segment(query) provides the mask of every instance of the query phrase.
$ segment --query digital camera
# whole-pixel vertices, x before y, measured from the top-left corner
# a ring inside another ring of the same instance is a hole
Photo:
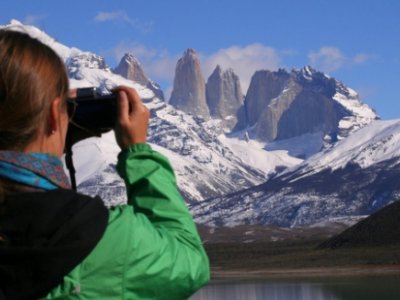
[[[87,88],[78,88],[77,91],[76,98],[68,99],[68,109],[70,116],[70,123],[79,128],[97,133],[102,133],[111,130],[115,127],[117,116],[118,96],[116,93],[104,94],[99,93],[97,88],[92,87]]]

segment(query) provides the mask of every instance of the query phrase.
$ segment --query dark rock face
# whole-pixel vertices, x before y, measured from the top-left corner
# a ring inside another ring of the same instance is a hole
[[[247,112],[249,126],[252,126],[256,124],[262,116],[263,112],[260,108],[267,109],[269,105],[275,103],[271,103],[273,99],[277,98],[284,89],[287,81],[289,78],[289,74],[284,71],[280,72],[273,72],[266,70],[261,71],[257,71],[253,76],[245,99],[245,103]]]
[[[187,49],[184,54],[183,57],[178,60],[176,68],[172,94],[169,103],[178,109],[191,114],[203,117],[205,119],[209,119],[210,116],[206,101],[205,84],[204,78],[201,71],[200,62],[196,52],[192,49]]]
[[[160,99],[164,100],[164,96],[162,91],[159,86],[150,80],[145,74],[138,60],[131,54],[125,54],[122,58],[119,64],[113,71],[116,74],[118,74],[128,79],[136,82],[148,88],[154,92],[155,96]]]
[[[276,72],[266,71],[258,71],[253,75],[249,89],[245,99],[245,103],[247,122],[247,127],[251,128],[251,136],[264,141],[270,141],[291,138],[307,133],[321,132],[325,135],[333,136],[337,135],[339,121],[343,118],[350,115],[350,112],[333,100],[334,95],[340,87],[340,83],[333,79],[326,76],[322,73],[313,70],[309,67],[306,67],[301,70],[293,70],[290,73],[282,69]]]
[[[223,71],[219,65],[218,65],[214,71],[208,79],[206,86],[206,97],[209,110],[212,118],[218,118],[223,120],[223,126],[228,129],[232,129],[237,123],[237,115],[240,108],[243,104],[243,96],[240,84],[239,77],[230,69]]]
[[[285,139],[311,132],[321,131],[326,134],[336,131],[339,120],[343,117],[340,113],[339,115],[340,108],[329,98],[323,95],[307,90],[302,90],[292,102],[289,108],[286,109],[277,123],[277,139]]]
[[[268,141],[272,141],[278,136],[278,123],[284,113],[290,106],[301,87],[292,80],[290,80],[290,75],[284,70],[276,72],[266,71],[258,71],[253,75],[245,100],[246,113],[248,122],[247,126],[255,128],[252,134],[259,139]],[[283,92],[286,86],[288,93],[284,94]]]

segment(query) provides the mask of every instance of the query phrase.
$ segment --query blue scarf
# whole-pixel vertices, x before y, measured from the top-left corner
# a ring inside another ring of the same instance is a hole
[[[43,153],[25,153],[13,151],[0,151],[0,177],[25,185],[36,188],[47,190],[52,190],[60,188],[66,189],[70,189],[70,183],[64,171],[63,165],[61,161],[58,157]]]

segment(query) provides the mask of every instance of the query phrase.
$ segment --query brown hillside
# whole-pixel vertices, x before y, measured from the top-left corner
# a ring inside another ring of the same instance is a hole
[[[317,249],[324,249],[328,248],[333,249],[345,247],[383,246],[390,245],[400,245],[400,201],[397,201],[387,206],[339,234],[329,239],[318,246]]]

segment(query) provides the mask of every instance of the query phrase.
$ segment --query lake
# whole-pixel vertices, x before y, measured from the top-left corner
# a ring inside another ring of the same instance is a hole
[[[221,280],[223,279],[215,280],[192,296],[189,300],[259,300],[263,299],[274,300],[400,300],[400,276],[389,275],[389,276],[352,277],[305,279],[275,279],[253,280]]]

